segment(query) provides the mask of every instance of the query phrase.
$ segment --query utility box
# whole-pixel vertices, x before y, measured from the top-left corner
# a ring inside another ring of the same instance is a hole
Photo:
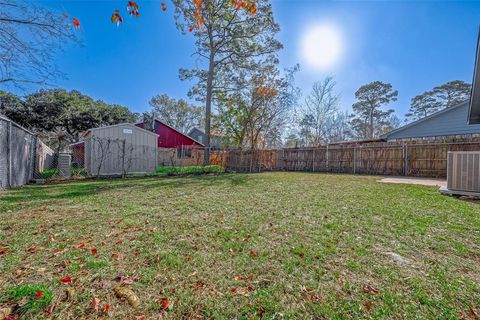
[[[448,152],[447,165],[447,188],[441,188],[442,193],[462,195],[480,196],[480,151],[460,151],[456,152]]]
[[[142,174],[154,172],[156,170],[158,158],[158,146],[157,148],[158,135],[131,124],[118,124],[118,125],[96,128],[88,130],[84,138],[85,154],[85,167],[86,171],[89,176],[123,176],[127,174],[137,173]]]
[[[71,177],[72,173],[71,156],[71,154],[67,153],[59,153],[58,156],[58,173],[60,177],[64,177],[67,178]]]

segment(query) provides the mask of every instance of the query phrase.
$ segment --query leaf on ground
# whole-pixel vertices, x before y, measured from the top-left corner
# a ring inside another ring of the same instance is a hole
[[[257,256],[257,253],[256,253],[252,250],[249,251],[250,256],[255,257]]]
[[[139,299],[132,290],[121,286],[116,286],[114,289],[115,295],[120,299],[125,299],[132,307],[136,309],[140,306],[140,301]]]
[[[62,283],[71,283],[71,278],[68,276],[66,276],[60,279],[61,284]]]
[[[96,311],[100,310],[99,309],[100,301],[101,300],[95,297],[92,297],[90,303],[92,308]]]
[[[111,258],[118,261],[118,260],[122,260],[123,259],[123,255],[115,253],[114,252],[111,256]]]
[[[170,300],[169,302],[168,298],[162,298],[161,301],[161,308],[166,311],[169,309],[170,305]]]
[[[365,285],[367,286],[364,286],[363,290],[365,293],[369,293],[373,295],[376,295],[380,293],[381,292],[370,285]]]
[[[69,301],[73,300],[73,298],[75,294],[75,289],[72,287],[68,287],[66,290],[66,300]]]
[[[8,318],[11,314],[13,310],[11,307],[7,307],[3,308],[0,308],[0,320],[8,319]]]

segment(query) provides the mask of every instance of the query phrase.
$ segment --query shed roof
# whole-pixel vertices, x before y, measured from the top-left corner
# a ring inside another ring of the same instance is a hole
[[[87,130],[87,133],[102,130],[104,130],[109,128],[122,126],[125,127],[129,127],[136,130],[140,130],[144,132],[142,133],[146,133],[158,137],[158,134],[155,133],[144,129],[134,125],[135,124],[127,123],[122,123],[118,124],[101,127],[93,128]]]

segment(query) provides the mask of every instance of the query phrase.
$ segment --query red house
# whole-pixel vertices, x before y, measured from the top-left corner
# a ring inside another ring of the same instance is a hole
[[[178,148],[184,146],[203,147],[203,144],[184,134],[160,120],[155,118],[153,122],[153,130],[158,136],[158,148]],[[135,124],[137,126],[141,128],[145,129],[144,122],[140,122]]]

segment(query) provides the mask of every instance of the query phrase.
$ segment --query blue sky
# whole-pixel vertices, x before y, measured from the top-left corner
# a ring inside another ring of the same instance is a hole
[[[413,96],[447,81],[457,79],[472,82],[475,47],[480,18],[480,1],[463,2],[425,1],[370,1],[273,0],[274,14],[281,27],[279,38],[285,46],[280,54],[282,67],[291,67],[298,62],[302,67],[296,79],[304,94],[308,93],[313,83],[329,75],[335,76],[338,91],[342,94],[341,108],[348,111],[354,101],[354,92],[363,84],[376,80],[390,82],[399,92],[399,99],[392,105],[401,119],[408,109],[410,100]],[[192,34],[182,35],[175,27],[172,4],[166,1],[169,10],[165,13],[161,10],[160,1],[138,0],[141,13],[140,18],[127,17],[123,0],[107,1],[52,0],[40,2],[45,5],[66,12],[80,20],[82,25],[78,33],[85,46],[69,45],[58,57],[58,64],[67,75],[68,79],[59,79],[55,84],[68,89],[77,89],[95,98],[128,106],[132,111],[141,112],[148,109],[148,101],[153,95],[165,93],[176,98],[185,97],[191,83],[179,81],[178,68],[195,66],[196,60],[191,55],[194,51]],[[301,45],[305,33],[320,26],[326,26],[334,31],[341,48],[332,66],[317,69],[305,60]],[[125,22],[118,28],[108,20],[115,7],[124,12]]]

